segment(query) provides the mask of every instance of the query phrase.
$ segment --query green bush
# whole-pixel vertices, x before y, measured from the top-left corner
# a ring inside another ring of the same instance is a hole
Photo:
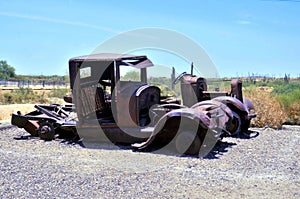
[[[0,103],[3,104],[13,104],[18,103],[16,104],[31,103],[46,103],[47,101],[44,93],[40,95],[35,93],[31,88],[23,88],[21,87],[20,89],[14,90],[10,92],[4,93],[0,99]]]
[[[271,94],[275,96],[276,96],[277,99],[279,103],[280,103],[287,113],[289,117],[292,117],[296,115],[300,115],[298,108],[300,105],[300,82],[292,82],[288,83],[274,84],[274,88]]]
[[[300,89],[298,88],[299,89],[292,90],[288,92],[282,94],[278,94],[277,97],[278,100],[283,107],[288,111],[290,111],[293,106],[299,104],[300,104]]]
[[[274,84],[271,86],[275,89],[272,92],[272,94],[277,94],[275,95],[282,94],[289,94],[295,91],[295,90],[299,90],[300,88],[300,82],[292,82],[290,83]]]

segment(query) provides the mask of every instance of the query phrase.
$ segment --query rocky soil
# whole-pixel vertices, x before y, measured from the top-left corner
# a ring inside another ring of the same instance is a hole
[[[6,124],[1,124],[0,129],[0,198],[300,198],[300,172],[299,168],[300,142],[300,126],[284,126],[282,130],[264,129],[252,129],[251,138],[244,139],[232,138],[224,138],[206,158],[184,157],[160,154],[134,152],[127,148],[119,149],[106,144],[101,144],[99,149],[90,149],[82,147],[78,144],[59,139],[54,141],[46,142],[39,139],[30,137],[22,129],[14,128],[4,128]]]

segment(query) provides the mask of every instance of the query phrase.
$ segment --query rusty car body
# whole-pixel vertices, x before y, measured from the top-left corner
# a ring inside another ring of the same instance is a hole
[[[70,87],[73,95],[64,99],[71,104],[66,106],[56,105],[35,105],[37,110],[25,115],[20,113],[12,115],[12,124],[24,129],[34,136],[39,136],[43,139],[48,140],[54,139],[56,134],[71,134],[87,143],[99,144],[100,142],[107,141],[118,144],[131,144],[134,149],[145,151],[153,151],[168,148],[182,154],[197,155],[208,137],[217,140],[226,135],[238,135],[248,130],[251,119],[256,115],[252,113],[254,108],[251,102],[242,96],[242,83],[240,79],[231,80],[231,92],[208,91],[205,77],[197,77],[192,74],[183,73],[173,80],[174,84],[180,81],[182,100],[172,99],[166,96],[162,96],[160,88],[147,83],[147,68],[152,67],[153,63],[145,55],[111,54],[103,53],[77,57],[69,59]],[[139,81],[123,81],[120,74],[121,69],[126,67],[138,69],[140,76]],[[76,120],[71,113],[77,112]]]

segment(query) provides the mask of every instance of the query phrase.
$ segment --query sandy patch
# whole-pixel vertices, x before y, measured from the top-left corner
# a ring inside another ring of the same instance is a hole
[[[0,120],[10,120],[12,113],[16,113],[17,111],[21,111],[22,114],[26,114],[34,110],[35,110],[34,105],[35,104],[12,104],[8,105],[0,105]]]

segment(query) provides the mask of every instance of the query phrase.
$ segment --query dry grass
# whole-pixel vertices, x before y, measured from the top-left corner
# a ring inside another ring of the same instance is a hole
[[[247,87],[244,91],[245,98],[246,97],[250,99],[250,100],[254,105],[257,116],[256,118],[252,120],[252,126],[259,127],[266,127],[266,126],[274,128],[281,128],[282,124],[287,121],[288,117],[287,113],[277,100],[275,96],[270,95],[270,92],[267,90],[263,90],[256,87]]]
[[[0,105],[0,120],[10,120],[12,113],[16,113],[17,111],[21,111],[21,113],[26,114],[34,110],[34,104],[12,104],[8,105]]]
[[[26,114],[30,112],[35,110],[34,105],[36,104],[11,104],[7,105],[0,105],[0,120],[10,120],[12,113],[16,113],[17,111],[21,111],[22,114]],[[48,98],[47,100],[48,104],[58,104],[65,105],[66,103],[63,99],[55,98]]]

